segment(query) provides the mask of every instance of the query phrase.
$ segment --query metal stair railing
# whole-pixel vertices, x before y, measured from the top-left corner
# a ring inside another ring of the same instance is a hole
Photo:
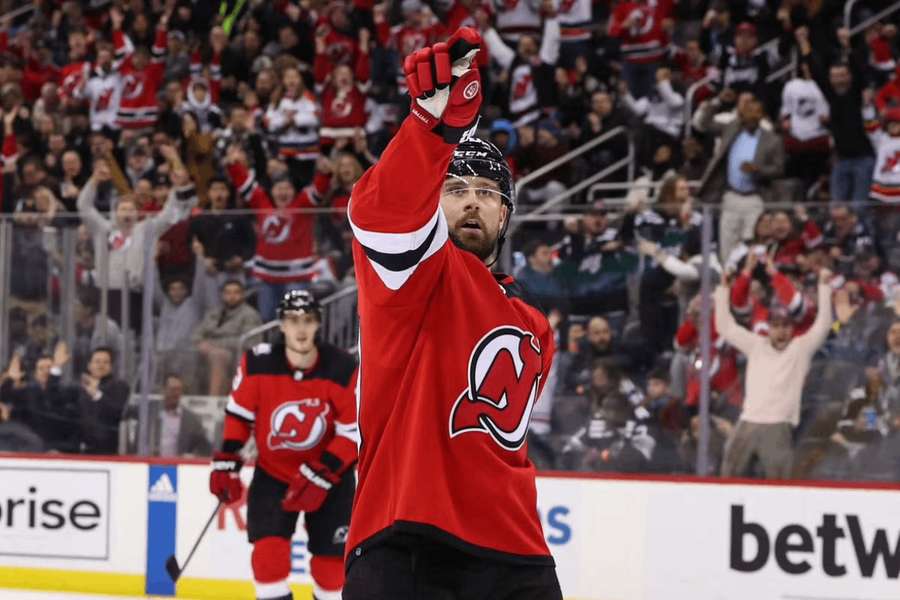
[[[623,126],[619,126],[585,143],[519,179],[516,183],[516,190],[517,194],[529,184],[535,180],[576,158],[618,135],[627,134],[627,128]]]

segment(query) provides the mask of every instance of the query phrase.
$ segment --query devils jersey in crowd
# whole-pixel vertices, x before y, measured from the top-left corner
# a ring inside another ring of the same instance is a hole
[[[448,242],[448,225],[439,204],[439,195],[454,147],[407,118],[380,159],[354,187],[349,210],[359,294],[361,362],[357,390],[361,441],[357,491],[347,546],[349,560],[395,533],[427,536],[479,555],[552,566],[536,508],[535,470],[528,458],[525,440],[530,416],[550,369],[555,344],[545,316],[517,296],[517,284],[509,277],[495,277],[476,256]]]
[[[267,282],[280,283],[314,280],[322,276],[322,264],[315,254],[313,230],[316,214],[300,211],[318,206],[320,197],[327,191],[329,178],[319,172],[315,177],[313,184],[298,192],[290,204],[282,208],[276,207],[268,194],[256,181],[254,170],[249,172],[244,165],[236,163],[228,166],[228,173],[242,200],[255,211],[257,226],[257,246],[253,264],[253,274],[256,278]]]
[[[353,392],[355,363],[350,355],[329,344],[319,344],[319,357],[314,366],[307,370],[299,370],[290,365],[283,345],[260,344],[245,353],[234,379],[232,392],[227,404],[223,438],[244,444],[253,430],[258,451],[258,465],[269,474],[286,483],[297,473],[301,464],[319,459],[325,451],[337,457],[343,465],[352,464],[357,456],[357,430]]]

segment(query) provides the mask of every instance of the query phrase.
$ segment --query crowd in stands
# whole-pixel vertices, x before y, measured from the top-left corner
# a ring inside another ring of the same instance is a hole
[[[854,32],[844,24],[844,3],[836,0],[391,0],[41,1],[25,13],[0,0],[0,105],[3,111],[1,215],[12,223],[6,369],[0,389],[0,449],[109,453],[133,451],[135,356],[152,353],[154,392],[161,396],[149,435],[154,454],[205,454],[211,441],[183,395],[226,395],[242,335],[273,318],[276,301],[285,290],[305,288],[322,297],[354,283],[346,209],[353,184],[380,154],[409,109],[399,65],[405,55],[468,25],[479,29],[485,42],[478,59],[486,92],[479,132],[500,147],[519,179],[601,135],[609,139],[526,184],[518,197],[520,216],[552,201],[554,217],[519,222],[512,234],[514,274],[547,310],[558,335],[558,357],[534,417],[529,447],[539,467],[596,471],[695,472],[700,428],[701,374],[710,372],[709,475],[900,480],[900,210],[900,75],[895,12]],[[621,192],[562,194],[601,170]],[[891,4],[881,0],[860,0],[850,16],[854,26]],[[68,266],[75,270],[75,302],[62,305],[62,278]],[[144,300],[152,297],[153,344],[143,348]],[[703,264],[711,269],[710,297],[700,296]],[[702,365],[703,332],[710,331],[710,365]],[[60,243],[66,231],[75,235],[74,255]]]

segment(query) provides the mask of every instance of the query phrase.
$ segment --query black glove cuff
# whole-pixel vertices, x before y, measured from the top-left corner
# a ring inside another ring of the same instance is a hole
[[[336,474],[340,472],[343,466],[343,461],[335,455],[325,450],[320,457],[320,462],[326,467]]]
[[[243,443],[237,440],[224,440],[222,446],[222,452],[234,454],[238,454],[243,447]]]
[[[453,144],[457,144],[474,135],[480,119],[480,114],[469,125],[462,127],[452,127],[441,121],[432,131],[443,138],[446,143]]]

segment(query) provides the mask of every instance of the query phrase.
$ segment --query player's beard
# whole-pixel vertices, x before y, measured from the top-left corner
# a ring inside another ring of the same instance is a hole
[[[491,236],[487,231],[483,221],[477,217],[480,223],[480,228],[483,235],[476,239],[468,238],[464,239],[458,232],[462,229],[461,225],[467,220],[473,218],[471,214],[460,219],[457,225],[449,231],[449,236],[453,243],[460,249],[473,253],[482,261],[487,261],[493,254],[497,239],[496,236]]]

